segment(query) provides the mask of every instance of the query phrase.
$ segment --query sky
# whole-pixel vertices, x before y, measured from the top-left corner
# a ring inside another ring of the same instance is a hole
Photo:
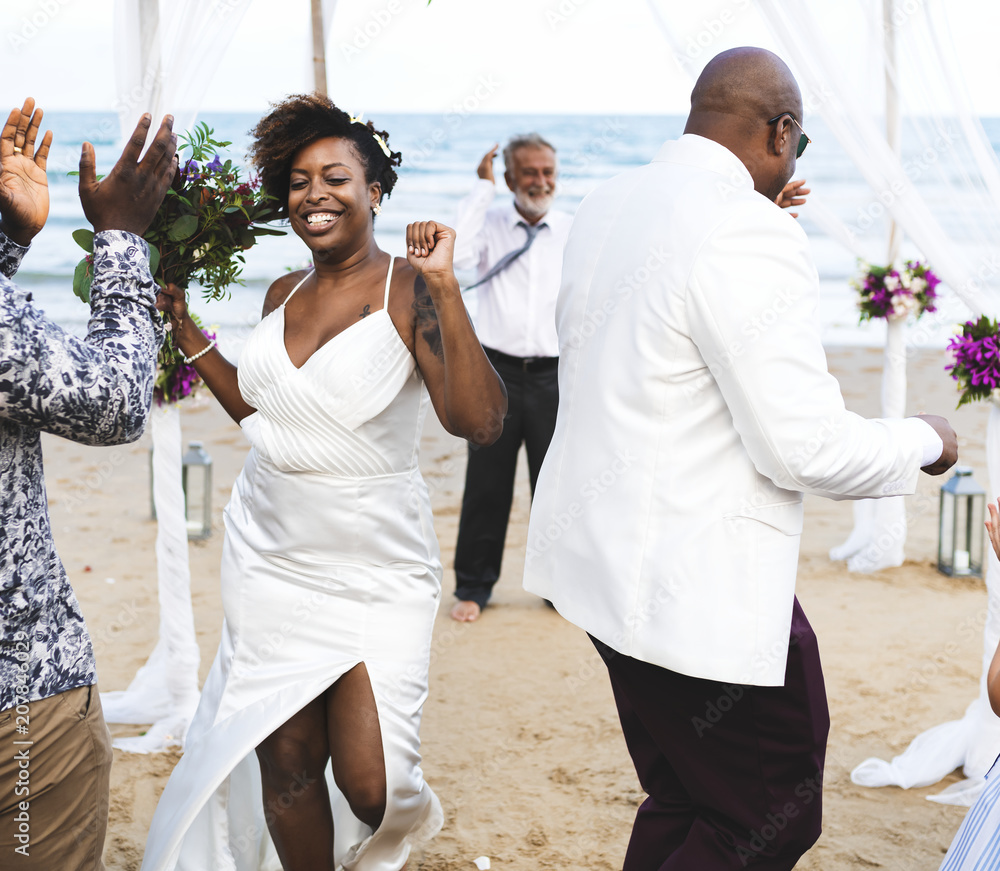
[[[367,113],[475,111],[505,113],[684,114],[687,109],[692,75],[717,51],[742,43],[775,47],[749,0],[505,0],[501,3],[464,0],[339,0],[327,46],[329,90],[338,105]],[[0,0],[0,105],[13,105],[29,94],[49,109],[110,109],[116,104],[113,0]],[[252,0],[229,45],[222,39],[207,48],[223,55],[205,95],[203,109],[257,111],[288,93],[312,90],[308,0]],[[980,115],[1000,115],[1000,55],[994,46],[1000,29],[1000,5],[990,0],[896,0],[902,7],[942,3],[958,46],[974,107]],[[865,62],[851,17],[837,14],[825,21],[824,36],[837,52],[856,53],[859,69]],[[649,5],[654,4],[673,33],[674,47],[691,57],[685,73]],[[828,11],[869,4],[875,0],[822,0]],[[225,8],[226,0],[200,0],[207,16]]]

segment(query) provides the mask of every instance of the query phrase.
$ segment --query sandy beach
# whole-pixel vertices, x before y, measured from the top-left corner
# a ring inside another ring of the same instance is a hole
[[[444,593],[435,631],[430,692],[423,723],[424,772],[445,806],[445,828],[434,841],[411,858],[409,871],[470,871],[477,856],[489,856],[494,869],[620,869],[634,812],[643,797],[621,735],[605,670],[584,634],[520,588],[529,504],[526,473],[522,464],[502,575],[491,605],[477,624],[459,625],[447,618],[454,581],[451,569],[465,464],[465,444],[445,433],[430,414],[423,441],[422,466],[432,497],[445,568]],[[843,563],[830,563],[827,550],[845,539],[852,525],[852,504],[807,497],[797,593],[820,639],[832,718],[826,777],[824,835],[798,867],[810,871],[867,868],[935,871],[966,810],[924,800],[961,776],[926,789],[865,789],[851,784],[848,772],[867,756],[892,757],[923,729],[960,716],[978,691],[986,597],[982,581],[947,579],[935,570],[938,488],[944,480],[922,477],[919,494],[909,499],[910,529],[905,566],[866,576],[849,574]],[[45,437],[45,470],[56,542],[94,637],[101,689],[124,689],[156,641],[158,614],[154,545],[156,526],[149,515],[148,435],[132,446],[97,449]],[[221,511],[248,449],[242,433],[209,397],[184,407],[184,440],[202,440],[214,460],[215,535],[191,546],[192,587],[203,680],[215,653],[222,617],[217,577],[222,544]],[[105,861],[109,871],[138,871],[150,816],[178,754],[136,755],[116,751]],[[922,351],[911,357],[907,410],[948,414],[960,436],[961,463],[971,465],[985,486],[986,407],[973,406],[954,411],[957,396],[941,351]],[[882,352],[857,347],[829,351],[831,370],[840,380],[850,408],[868,416],[877,416]],[[142,727],[111,726],[115,735],[137,734]]]

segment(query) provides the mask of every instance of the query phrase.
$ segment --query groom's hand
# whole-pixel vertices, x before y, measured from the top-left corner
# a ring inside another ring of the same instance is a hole
[[[957,435],[946,418],[936,415],[919,414],[915,416],[922,420],[936,430],[943,443],[943,450],[939,459],[935,462],[922,468],[922,471],[930,475],[940,475],[949,470],[957,462],[958,456]]]

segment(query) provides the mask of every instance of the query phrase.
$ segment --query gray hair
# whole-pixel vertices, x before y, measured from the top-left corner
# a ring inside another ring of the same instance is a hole
[[[503,155],[505,167],[508,171],[512,169],[512,162],[514,152],[523,147],[542,147],[550,149],[555,155],[556,151],[555,147],[536,132],[519,134],[512,137],[503,149]]]

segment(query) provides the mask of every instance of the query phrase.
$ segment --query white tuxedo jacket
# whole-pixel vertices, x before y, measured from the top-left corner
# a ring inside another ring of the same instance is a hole
[[[805,235],[795,220],[757,192],[743,163],[726,148],[702,137],[687,135],[665,144],[652,163],[614,178],[589,195],[578,209],[568,242],[557,310],[560,404],[555,432],[538,480],[530,519],[524,586],[551,601],[562,615],[622,654],[693,676],[735,683],[782,685],[784,680],[805,491],[839,499],[914,493],[928,426],[919,420],[867,420],[846,410],[837,381],[828,373],[816,315],[819,284]]]

